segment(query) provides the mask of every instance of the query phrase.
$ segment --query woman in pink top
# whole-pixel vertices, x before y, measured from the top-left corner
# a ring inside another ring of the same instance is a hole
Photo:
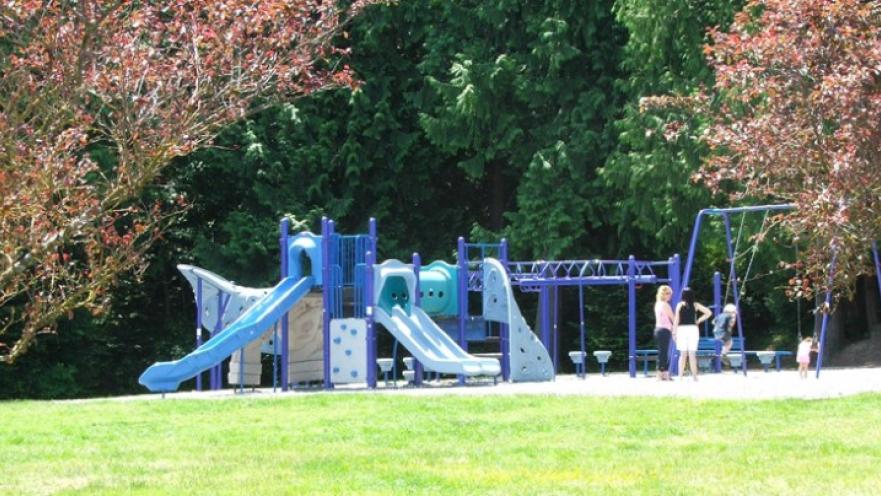
[[[670,380],[669,369],[669,351],[672,334],[674,315],[670,303],[672,296],[672,287],[665,285],[658,287],[654,309],[656,321],[654,335],[658,349],[658,360],[659,380]]]

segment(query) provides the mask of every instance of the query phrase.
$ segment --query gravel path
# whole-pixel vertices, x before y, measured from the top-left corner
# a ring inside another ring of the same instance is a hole
[[[457,395],[466,396],[515,395],[568,395],[618,397],[636,396],[649,397],[680,397],[696,399],[779,399],[788,398],[811,399],[833,398],[868,392],[881,392],[881,368],[837,369],[828,368],[823,370],[820,380],[815,379],[812,372],[808,380],[801,380],[795,371],[770,372],[752,371],[746,377],[729,372],[721,374],[704,374],[697,383],[688,378],[671,382],[659,382],[653,377],[646,378],[640,375],[634,380],[624,373],[614,373],[603,377],[592,373],[583,380],[571,375],[558,376],[554,382],[540,383],[500,383],[494,386],[490,381],[458,387],[451,381],[432,383],[420,388],[409,387],[387,388],[382,386],[373,392],[358,387],[339,387],[332,393],[328,393],[315,389],[286,393],[273,393],[271,389],[246,390],[244,395],[235,393],[232,389],[217,391],[172,393],[164,396],[169,399],[277,398],[304,394],[383,394],[417,396]],[[113,398],[124,401],[157,399],[162,396],[155,393]]]

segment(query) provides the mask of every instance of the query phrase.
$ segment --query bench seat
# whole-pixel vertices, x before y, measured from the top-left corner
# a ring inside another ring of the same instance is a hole
[[[700,358],[713,357],[713,370],[717,372],[721,372],[721,354],[722,342],[713,338],[702,337],[699,340],[696,356]],[[648,376],[648,363],[654,360],[657,369],[658,353],[658,349],[636,349],[635,356],[637,363],[642,360],[644,376]],[[760,350],[743,350],[743,338],[737,337],[732,337],[732,347],[729,353],[743,353],[746,357],[751,356],[757,356]],[[781,359],[785,357],[794,355],[791,351],[774,351],[775,355],[775,366],[778,371],[781,371]],[[678,359],[678,351],[674,350],[674,359]]]

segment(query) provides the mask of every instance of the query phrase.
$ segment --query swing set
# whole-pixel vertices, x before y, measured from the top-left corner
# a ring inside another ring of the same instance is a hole
[[[689,284],[703,218],[714,216],[721,217],[724,225],[727,255],[729,262],[728,282],[726,288],[725,301],[728,301],[729,289],[737,312],[736,326],[739,339],[743,342],[743,328],[740,307],[740,303],[759,244],[754,244],[742,285],[738,287],[738,276],[736,270],[736,262],[746,214],[763,212],[762,230],[764,230],[769,213],[794,210],[796,206],[789,204],[723,208],[711,208],[701,210],[696,217],[685,265],[682,283],[678,291],[674,288],[674,307],[681,295],[681,289]],[[823,312],[819,335],[815,331],[814,338],[819,338],[818,359],[816,369],[816,378],[820,377],[823,361],[823,354],[829,317],[829,312]],[[881,264],[878,253],[877,243],[873,242],[872,249],[875,268],[879,288],[881,292]],[[733,239],[731,217],[741,213],[741,220],[736,239]],[[801,298],[797,298],[797,321],[799,340],[802,336]],[[716,312],[720,311],[721,307],[719,283],[716,276],[715,291],[716,295],[715,300]],[[746,355],[745,346],[741,346],[741,366],[743,374],[746,375]],[[830,287],[836,264],[836,253],[833,252],[830,263]],[[832,297],[831,290],[827,290],[825,296],[825,307],[830,308]]]

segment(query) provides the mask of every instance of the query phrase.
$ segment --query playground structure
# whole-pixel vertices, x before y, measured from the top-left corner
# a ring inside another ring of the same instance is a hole
[[[155,392],[175,391],[182,382],[195,377],[197,391],[202,389],[202,373],[208,371],[210,389],[222,388],[221,363],[230,357],[228,382],[242,387],[260,385],[262,353],[273,356],[273,386],[287,391],[293,384],[320,380],[327,390],[338,384],[363,383],[376,388],[376,323],[384,328],[411,353],[418,369],[465,378],[485,376],[494,378],[503,372],[498,359],[468,355],[464,324],[461,288],[467,286],[468,271],[439,261],[423,267],[417,253],[411,265],[395,260],[376,263],[376,222],[371,218],[367,234],[343,235],[335,232],[334,221],[323,218],[320,236],[306,231],[291,236],[287,219],[280,223],[281,281],[273,288],[245,288],[208,271],[187,265],[178,266],[193,288],[196,304],[196,350],[177,361],[156,363],[143,372],[138,382]],[[515,364],[503,376],[510,381],[551,380],[553,376],[546,350],[525,323],[501,268],[496,264],[496,272],[489,272],[484,319],[514,326],[517,330],[503,348],[506,363]],[[459,315],[458,342],[433,321],[434,316]],[[203,330],[210,331],[209,339],[203,342]]]
[[[367,233],[344,235],[336,232],[334,221],[322,218],[320,235],[304,232],[291,235],[287,219],[280,222],[281,280],[273,288],[249,288],[237,285],[209,271],[188,265],[177,266],[192,286],[196,303],[196,350],[177,361],[156,363],[143,373],[138,381],[153,392],[176,391],[182,382],[195,377],[196,390],[203,390],[203,372],[208,372],[210,390],[222,388],[222,361],[230,358],[227,381],[240,387],[261,385],[263,354],[271,355],[273,389],[289,390],[294,384],[320,382],[326,390],[342,384],[359,383],[375,388],[378,364],[387,375],[390,359],[377,358],[377,323],[409,351],[414,385],[421,384],[424,373],[455,375],[462,384],[469,377],[500,377],[505,381],[552,381],[560,368],[559,289],[577,287],[579,306],[579,350],[568,352],[580,376],[584,378],[587,352],[584,288],[594,286],[626,286],[628,315],[628,369],[630,377],[636,377],[638,359],[656,358],[657,350],[637,350],[636,289],[640,285],[669,284],[674,290],[673,306],[690,279],[703,218],[719,215],[724,222],[729,266],[728,280],[740,316],[740,299],[730,216],[740,213],[784,211],[794,207],[787,205],[759,206],[701,210],[697,215],[684,269],[678,254],[662,261],[618,260],[508,261],[508,243],[467,243],[463,237],[458,239],[456,264],[437,261],[423,266],[417,252],[410,264],[391,259],[377,264],[377,221],[370,219]],[[741,317],[737,319],[736,351],[743,374],[747,373],[746,356],[755,353],[765,366],[790,352],[746,351]],[[522,293],[538,293],[537,336],[522,317],[514,292],[515,286]],[[499,352],[476,356],[468,353],[469,342],[498,343]],[[819,339],[821,352],[815,373],[819,378],[829,313],[824,313]],[[714,369],[720,372],[720,341],[706,340],[713,349],[702,350],[714,359]],[[721,273],[714,274],[714,313],[721,310]],[[469,293],[481,293],[481,312],[470,315]],[[878,285],[881,290],[881,268],[876,243],[872,247]],[[594,353],[604,370],[610,352],[597,349]],[[673,345],[668,351],[675,374],[676,354]]]

